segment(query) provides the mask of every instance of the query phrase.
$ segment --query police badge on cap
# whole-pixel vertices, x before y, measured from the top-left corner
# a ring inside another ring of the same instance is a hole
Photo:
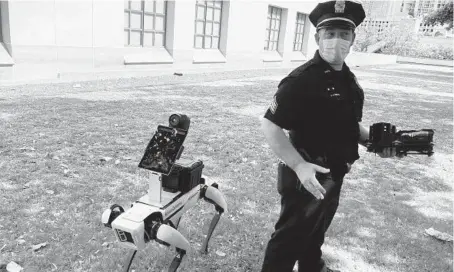
[[[349,28],[354,29],[362,23],[365,18],[365,12],[361,3],[359,0],[327,0],[329,1],[324,1],[318,4],[312,12],[310,13],[309,18],[312,24],[318,29],[332,26]]]

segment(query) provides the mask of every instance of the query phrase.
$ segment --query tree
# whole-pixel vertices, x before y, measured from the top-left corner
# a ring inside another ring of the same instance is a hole
[[[433,25],[439,24],[443,25],[447,24],[448,25],[446,29],[450,31],[453,27],[453,2],[452,0],[447,3],[441,8],[427,16],[424,21],[426,24]]]
[[[366,17],[366,19],[373,19],[377,17],[381,17],[382,15],[383,10],[387,9],[390,3],[385,0],[362,0],[362,4],[365,11]]]

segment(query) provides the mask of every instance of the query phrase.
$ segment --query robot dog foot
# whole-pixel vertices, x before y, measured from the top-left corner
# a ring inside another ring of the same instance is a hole
[[[180,249],[176,248],[177,254],[174,258],[169,268],[168,272],[173,272],[177,271],[177,270],[181,263],[186,252],[185,250]]]

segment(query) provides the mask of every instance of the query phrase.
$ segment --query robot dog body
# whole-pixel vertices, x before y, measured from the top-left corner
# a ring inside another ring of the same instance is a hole
[[[177,229],[183,214],[195,205],[201,198],[214,205],[217,212],[212,219],[208,233],[201,249],[202,253],[206,253],[208,249],[208,243],[222,213],[227,212],[227,204],[216,183],[209,185],[205,184],[205,180],[202,176],[203,161],[192,162],[182,160],[178,163],[174,163],[179,159],[183,149],[183,145],[189,126],[189,119],[186,115],[173,115],[169,119],[169,127],[160,126],[150,142],[138,167],[151,170],[148,193],[133,203],[130,209],[125,211],[121,206],[114,204],[102,214],[102,223],[107,227],[112,228],[117,240],[121,246],[134,250],[124,271],[128,271],[136,252],[145,248],[147,243],[153,240],[165,245],[176,247],[177,254],[168,271],[176,271],[186,253],[190,248],[189,242]]]
[[[145,248],[148,241],[155,235],[159,242],[163,242],[185,251],[189,249],[189,243],[176,229],[183,214],[194,206],[202,198],[211,203],[216,203],[218,211],[226,212],[226,204],[224,199],[216,187],[206,185],[200,184],[185,194],[179,193],[168,193],[175,196],[166,204],[156,205],[149,201],[149,195],[145,195],[133,204],[131,208],[118,216],[111,224],[118,242],[124,246],[136,250],[141,250]],[[163,232],[160,227],[157,231],[153,232],[153,224],[160,224],[166,231],[179,238],[170,240],[164,239]],[[103,216],[103,222],[107,222],[111,212],[107,210]],[[163,227],[163,224],[168,225],[173,229]]]

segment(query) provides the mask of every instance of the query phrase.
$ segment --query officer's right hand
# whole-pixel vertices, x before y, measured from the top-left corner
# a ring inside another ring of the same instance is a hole
[[[304,162],[297,165],[294,170],[305,189],[315,196],[315,198],[319,200],[324,199],[324,195],[326,191],[316,178],[315,176],[316,172],[324,173],[328,173],[331,171],[315,164]]]

